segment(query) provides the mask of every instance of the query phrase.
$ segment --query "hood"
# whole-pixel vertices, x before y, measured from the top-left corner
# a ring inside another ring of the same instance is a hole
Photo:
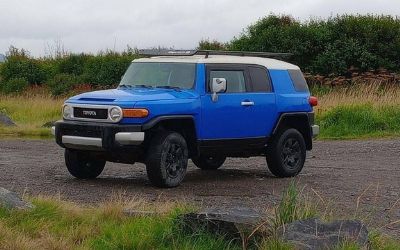
[[[106,104],[124,102],[134,103],[142,101],[146,101],[163,100],[195,98],[196,94],[191,90],[184,90],[178,91],[171,89],[154,89],[136,88],[134,89],[115,89],[96,91],[84,93],[70,98],[67,102],[80,103],[91,103]]]

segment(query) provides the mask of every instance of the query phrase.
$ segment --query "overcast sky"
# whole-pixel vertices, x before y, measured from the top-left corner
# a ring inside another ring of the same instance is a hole
[[[100,50],[109,49],[123,50],[128,44],[132,47],[145,48],[157,46],[180,48],[194,48],[202,38],[216,39],[224,42],[240,34],[245,27],[270,13],[281,14],[288,14],[302,20],[312,17],[324,17],[344,13],[368,13],[400,15],[400,0],[394,0],[251,0],[144,0],[140,1],[130,0],[69,0],[65,1],[49,0],[0,0],[0,53],[7,51],[10,45],[29,50],[34,57],[44,55],[50,51],[58,44],[62,44],[66,50],[74,52],[96,52]]]

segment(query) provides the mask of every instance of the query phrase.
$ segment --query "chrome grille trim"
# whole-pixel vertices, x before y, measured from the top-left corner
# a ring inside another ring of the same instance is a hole
[[[83,121],[101,122],[106,123],[117,123],[121,120],[117,121],[115,121],[111,120],[109,115],[110,109],[115,108],[117,108],[121,110],[121,114],[122,112],[122,111],[121,107],[114,105],[101,105],[83,104],[65,103],[65,105],[69,105],[70,106],[74,109],[75,108],[81,108],[100,109],[107,109],[107,119],[96,119],[88,118],[74,117],[74,112],[72,112],[72,117],[68,119],[63,118],[66,120]]]

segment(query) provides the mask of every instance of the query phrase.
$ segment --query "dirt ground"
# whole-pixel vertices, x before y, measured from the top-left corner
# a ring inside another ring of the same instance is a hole
[[[0,186],[22,194],[60,196],[64,199],[76,202],[95,204],[119,195],[131,199],[145,199],[151,201],[175,200],[193,203],[201,207],[213,207],[220,208],[236,206],[245,206],[263,210],[276,206],[285,188],[294,180],[307,196],[322,207],[342,218],[357,216],[363,218],[367,223],[379,228],[391,235],[400,237],[400,139],[349,141],[315,141],[313,152],[309,152],[306,163],[301,175],[292,179],[281,179],[273,177],[267,169],[264,157],[244,159],[229,159],[219,171],[200,171],[191,162],[186,178],[180,187],[171,189],[160,189],[152,187],[147,179],[144,164],[127,165],[108,163],[102,175],[97,180],[76,180],[68,174],[63,161],[63,150],[50,140],[17,140],[1,139],[0,144]]]

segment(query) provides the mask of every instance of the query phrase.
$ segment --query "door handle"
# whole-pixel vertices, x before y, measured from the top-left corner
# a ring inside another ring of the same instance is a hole
[[[242,101],[241,104],[243,106],[253,106],[254,104],[254,102],[252,101]]]

